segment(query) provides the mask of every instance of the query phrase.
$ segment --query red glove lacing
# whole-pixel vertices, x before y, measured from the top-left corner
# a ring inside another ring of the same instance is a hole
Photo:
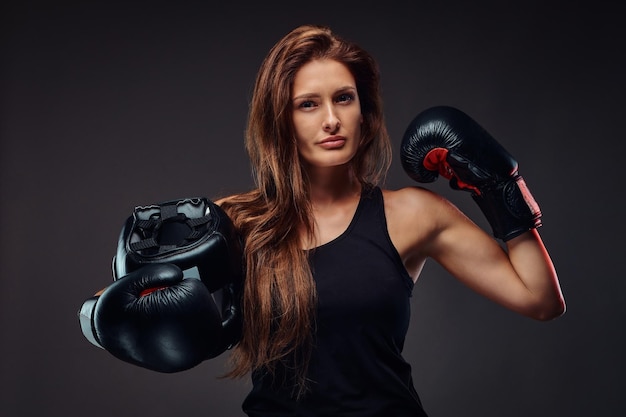
[[[164,289],[170,287],[168,286],[159,286],[157,287],[149,288],[145,289],[140,292],[139,297],[142,297],[152,293],[156,291]]]
[[[437,171],[442,176],[449,180],[454,177],[456,181],[456,185],[460,188],[472,191],[477,195],[481,194],[480,190],[475,186],[466,183],[461,180],[460,179],[453,170],[447,161],[448,149],[444,148],[434,148],[426,154],[422,165],[427,169],[433,171]]]

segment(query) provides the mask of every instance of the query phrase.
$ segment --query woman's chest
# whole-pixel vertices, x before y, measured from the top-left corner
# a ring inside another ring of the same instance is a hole
[[[362,242],[352,239],[344,239],[328,247],[318,248],[311,260],[312,271],[316,285],[318,300],[317,321],[324,326],[340,326],[344,328],[359,328],[364,325],[389,330],[403,334],[406,330],[410,313],[409,305],[412,287],[412,282],[406,273],[402,273],[401,265],[374,242]]]

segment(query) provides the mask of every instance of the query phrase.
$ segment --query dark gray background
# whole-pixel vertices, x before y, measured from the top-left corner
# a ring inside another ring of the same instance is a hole
[[[597,2],[444,2],[293,2],[283,4],[226,2],[210,6],[209,2],[75,3],[62,2],[5,4],[1,15],[2,45],[0,177],[0,416],[241,416],[240,404],[249,387],[248,382],[217,379],[225,369],[225,355],[184,373],[164,375],[129,365],[90,345],[81,335],[76,314],[84,299],[111,281],[110,262],[120,227],[135,205],[197,195],[215,197],[248,189],[252,184],[242,140],[248,101],[257,68],[269,47],[291,28],[303,23],[329,24],[339,33],[360,43],[378,59],[382,73],[386,116],[397,153],[386,186],[396,188],[412,184],[399,165],[397,149],[403,130],[416,113],[432,105],[448,104],[464,109],[492,133],[520,162],[521,171],[545,214],[541,233],[557,267],[569,308],[566,316],[546,324],[519,317],[469,291],[431,262],[414,290],[412,323],[404,349],[425,407],[432,417],[475,416],[623,416],[624,286],[622,179],[624,102],[623,13],[617,7]],[[451,199],[482,226],[487,226],[468,194],[450,191],[443,181],[428,185]]]

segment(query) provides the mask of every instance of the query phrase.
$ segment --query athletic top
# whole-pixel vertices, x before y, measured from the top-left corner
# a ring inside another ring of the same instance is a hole
[[[426,417],[412,382],[411,368],[401,355],[410,317],[410,301],[413,283],[388,235],[382,192],[376,187],[363,191],[356,211],[348,228],[337,238],[310,251],[310,262],[318,293],[318,302],[313,351],[308,373],[309,389],[300,400],[294,399],[291,373],[287,367],[280,367],[275,376],[262,372],[254,372],[252,376],[253,387],[241,407],[249,417]]]

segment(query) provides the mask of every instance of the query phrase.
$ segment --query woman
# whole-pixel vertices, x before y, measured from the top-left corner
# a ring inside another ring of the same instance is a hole
[[[445,199],[418,186],[392,191],[378,188],[390,164],[392,147],[384,124],[377,65],[363,49],[338,37],[325,27],[301,26],[290,32],[272,48],[259,69],[250,109],[246,140],[257,188],[244,194],[227,197],[218,202],[244,237],[247,273],[243,298],[243,336],[233,353],[232,377],[252,374],[253,388],[242,407],[249,416],[425,416],[411,380],[411,368],[400,355],[408,326],[411,291],[427,258],[432,258],[472,289],[514,311],[542,321],[562,315],[565,307],[555,271],[535,227],[507,241],[507,252]]]

